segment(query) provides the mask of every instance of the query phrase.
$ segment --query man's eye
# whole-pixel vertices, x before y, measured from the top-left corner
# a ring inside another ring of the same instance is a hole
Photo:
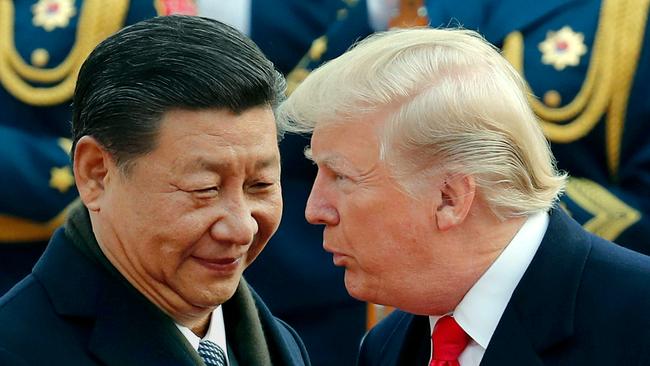
[[[216,196],[219,192],[219,187],[214,186],[212,187],[208,187],[200,189],[189,191],[193,194],[200,198],[208,198]]]
[[[257,182],[251,185],[250,184],[250,188],[257,191],[266,189],[274,185],[270,182]]]

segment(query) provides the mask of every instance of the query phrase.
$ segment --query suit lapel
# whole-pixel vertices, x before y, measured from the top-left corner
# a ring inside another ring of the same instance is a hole
[[[160,365],[164,364],[183,365],[193,365],[202,364],[199,357],[170,319],[151,304],[128,293],[117,286],[125,287],[120,284],[113,284],[114,288],[108,288],[98,307],[96,320],[89,343],[89,350],[107,365],[124,365],[136,362],[141,365]]]
[[[574,312],[577,294],[585,264],[591,247],[588,234],[562,211],[558,209],[551,212],[549,226],[542,242],[530,265],[516,288],[488,346],[481,365],[521,364],[532,365],[539,364],[544,357],[546,350],[561,343],[571,337],[574,331]]]
[[[390,366],[403,365],[426,365],[429,360],[431,351],[431,346],[430,329],[428,317],[424,316],[411,316],[408,321],[408,325],[405,332],[399,353],[399,358],[396,362],[392,361],[389,363],[382,363],[382,365]]]
[[[171,320],[135,290],[122,283],[97,263],[76,249],[60,228],[54,235],[44,254],[34,268],[34,276],[42,283],[48,294],[57,313],[64,317],[72,324],[89,328],[90,335],[88,346],[89,352],[108,365],[124,365],[128,364],[151,365],[171,364],[176,365],[202,365],[199,357],[175,326]]]
[[[376,338],[372,342],[365,338],[362,342],[362,350],[372,343],[374,344],[360,356],[359,365],[397,366],[404,365],[426,365],[430,355],[430,341],[428,317],[424,316],[417,316],[397,310],[395,310],[388,318],[378,324],[366,337]]]
[[[511,311],[506,311],[502,317],[496,330],[487,348],[480,365],[484,366],[489,365],[525,365],[529,366],[544,365],[530,342],[529,336],[526,332],[525,328],[521,323],[517,315]]]

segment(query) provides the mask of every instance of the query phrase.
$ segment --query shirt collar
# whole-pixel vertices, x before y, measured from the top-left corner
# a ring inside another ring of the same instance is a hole
[[[223,350],[226,357],[226,361],[228,361],[227,348],[225,329],[222,306],[218,306],[211,315],[210,322],[206,335],[201,339],[188,328],[176,323],[176,325],[181,332],[196,351],[198,351],[200,341],[205,340],[209,340],[217,344]]]
[[[488,269],[470,289],[453,312],[454,318],[467,334],[485,350],[514,291],[533,258],[545,234],[549,221],[547,212],[540,212],[529,216],[524,224],[503,251]],[[429,316],[431,330],[441,316]]]

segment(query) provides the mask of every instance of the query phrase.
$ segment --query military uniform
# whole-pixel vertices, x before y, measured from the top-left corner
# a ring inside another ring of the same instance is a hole
[[[69,158],[71,109],[70,104],[78,71],[86,57],[96,44],[125,25],[161,14],[180,13],[191,13],[195,11],[187,0],[84,0],[47,0],[21,1],[1,0],[0,5],[0,169],[2,176],[0,183],[0,295],[27,273],[41,253],[52,232],[63,222],[67,208],[77,197]]]
[[[650,40],[647,19],[650,0],[591,0],[501,1],[496,6],[487,1],[474,0],[462,2],[437,0],[427,3],[428,15],[432,26],[461,25],[466,28],[477,30],[491,42],[502,48],[504,55],[526,79],[531,92],[529,100],[551,145],[560,169],[567,171],[571,176],[561,205],[589,231],[642,253],[650,254],[645,240],[650,234],[650,194],[650,90],[647,85],[650,78]]]
[[[346,0],[344,6],[339,9],[336,14],[336,18],[323,33],[313,40],[310,47],[287,76],[288,92],[291,93],[309,74],[313,70],[326,61],[334,58],[342,54],[353,44],[357,41],[362,39],[373,32],[369,22],[367,3],[361,0]]]

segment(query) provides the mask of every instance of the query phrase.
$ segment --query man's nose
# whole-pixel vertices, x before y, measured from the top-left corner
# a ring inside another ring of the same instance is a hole
[[[250,208],[243,200],[238,200],[230,204],[223,208],[225,212],[214,222],[211,228],[211,235],[214,240],[223,243],[242,245],[247,245],[251,243],[259,228]]]
[[[320,224],[325,225],[337,225],[340,219],[337,211],[333,204],[329,200],[323,185],[317,177],[307,202],[305,213],[306,220],[310,223],[316,225]]]

